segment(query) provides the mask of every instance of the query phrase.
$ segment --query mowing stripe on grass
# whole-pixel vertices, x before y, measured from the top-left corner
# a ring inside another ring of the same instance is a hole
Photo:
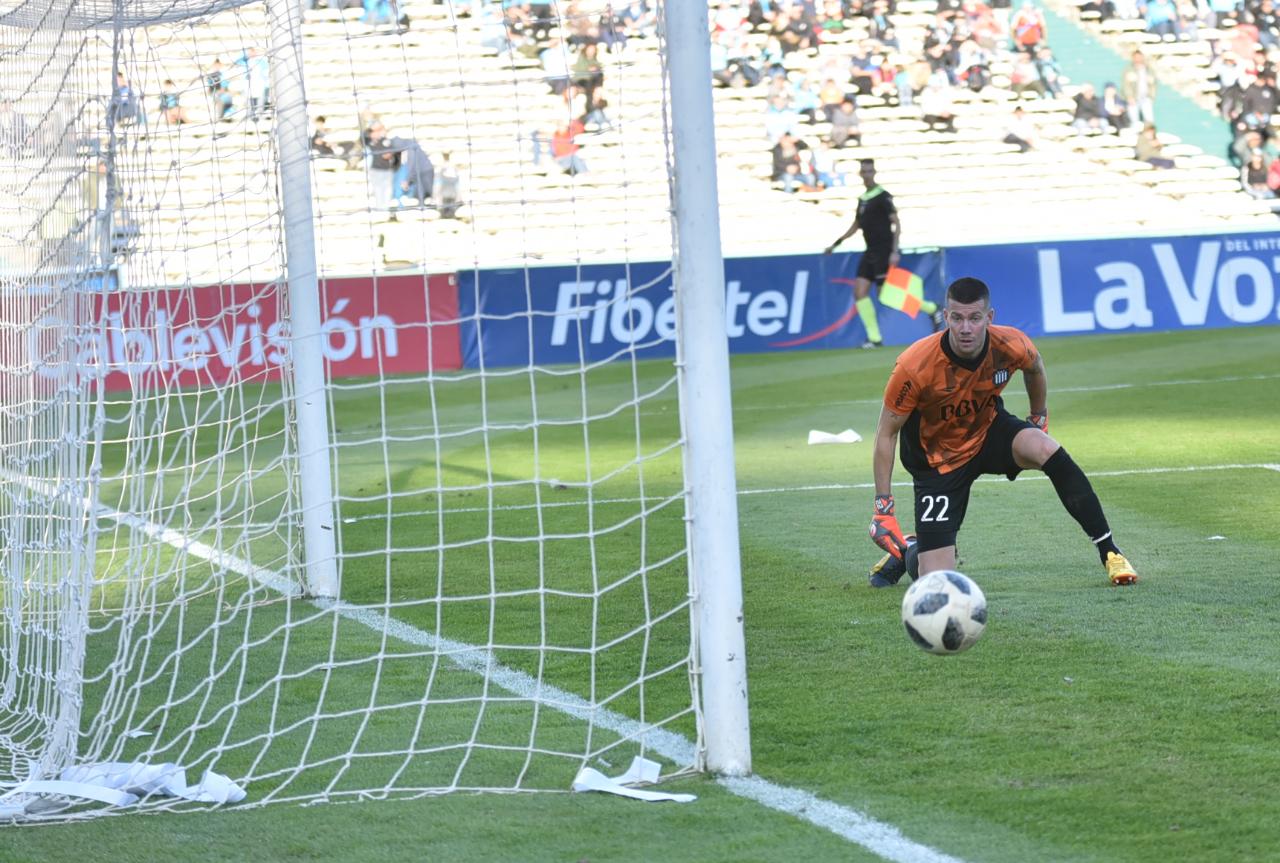
[[[1280,379],[1280,374],[1257,374],[1162,381],[1147,381],[1068,387],[1054,387],[1052,393],[1083,393],[1156,387],[1167,387],[1257,381]],[[531,420],[511,423],[494,422],[486,426],[478,426],[474,423],[441,423],[430,425],[405,425],[396,427],[399,432],[435,432],[459,430],[479,430],[483,428],[500,431],[528,430],[535,426]],[[820,403],[801,403],[757,405],[734,405],[734,412],[792,411],[806,408],[883,403],[882,397],[860,399],[826,400]],[[359,429],[337,431],[334,436],[339,440],[354,438],[361,444],[379,438],[369,438],[366,431]],[[589,421],[593,417],[576,416],[557,420],[562,423],[581,423]],[[641,416],[653,416],[667,411],[665,406],[657,410],[641,410]],[[414,436],[406,440],[432,439],[432,434]],[[670,401],[676,401],[673,393]],[[1019,393],[1011,393],[1015,398]]]
[[[1280,464],[1254,463],[1144,468],[1088,472],[1089,477],[1113,477],[1150,474],[1191,473],[1206,471],[1246,470],[1262,469],[1280,471]],[[451,514],[488,512],[492,510],[507,511],[587,506],[634,504],[642,502],[640,498],[594,498],[589,501],[582,500],[503,505],[480,507],[448,508],[445,512]],[[875,487],[873,482],[857,483],[837,483],[738,490],[739,496],[816,491],[869,489]],[[436,509],[393,512],[392,518],[435,516],[440,512]],[[362,521],[386,518],[385,513],[342,518],[344,525]],[[1003,477],[990,476],[976,480],[985,483],[1007,483]],[[1018,480],[1047,480],[1045,474],[1024,474]],[[895,487],[906,488],[912,485],[911,480],[900,480],[893,483]]]

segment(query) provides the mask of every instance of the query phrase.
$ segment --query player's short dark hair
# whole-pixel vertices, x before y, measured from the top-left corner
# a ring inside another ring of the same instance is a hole
[[[981,301],[990,306],[990,292],[986,283],[979,279],[972,277],[962,277],[952,282],[947,290],[947,299],[962,304],[969,304]]]
[[[872,158],[861,158],[859,161],[861,166],[865,166],[870,165],[873,169],[875,166],[875,160]]]

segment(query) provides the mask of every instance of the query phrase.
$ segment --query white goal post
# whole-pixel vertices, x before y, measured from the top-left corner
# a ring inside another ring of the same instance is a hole
[[[0,823],[85,817],[115,808],[409,797],[460,790],[565,790],[583,767],[618,774],[632,755],[657,759],[666,774],[692,769],[739,776],[751,772],[745,644],[706,4],[611,4],[532,4],[544,12],[517,21],[492,2],[366,1],[113,4],[50,0],[0,13],[0,151],[10,203],[0,209]],[[656,326],[618,348],[597,346],[600,327],[626,332],[634,316],[666,302],[675,339]],[[599,58],[585,78],[558,74],[582,54]],[[605,265],[613,275],[556,298]]]

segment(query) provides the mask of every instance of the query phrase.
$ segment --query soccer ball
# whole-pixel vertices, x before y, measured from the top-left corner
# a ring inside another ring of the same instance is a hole
[[[931,653],[944,655],[964,652],[978,640],[985,628],[987,613],[985,596],[975,582],[959,572],[948,570],[939,570],[927,574],[913,583],[905,593],[902,605],[902,619],[907,633],[918,646]]]

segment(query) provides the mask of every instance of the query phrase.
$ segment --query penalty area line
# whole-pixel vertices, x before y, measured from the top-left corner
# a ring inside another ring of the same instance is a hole
[[[1239,470],[1270,470],[1280,472],[1280,464],[1260,463],[1233,463],[1233,464],[1140,468],[1106,471],[1086,471],[1087,477],[1115,477]],[[830,484],[750,489],[739,489],[739,496],[796,492],[839,490],[852,490],[874,488],[874,482]],[[1047,475],[1023,472],[1017,480],[1048,480]],[[1007,479],[996,476],[979,477],[977,482],[1007,484]],[[899,487],[909,487],[913,484],[909,480],[897,480],[892,485]]]

